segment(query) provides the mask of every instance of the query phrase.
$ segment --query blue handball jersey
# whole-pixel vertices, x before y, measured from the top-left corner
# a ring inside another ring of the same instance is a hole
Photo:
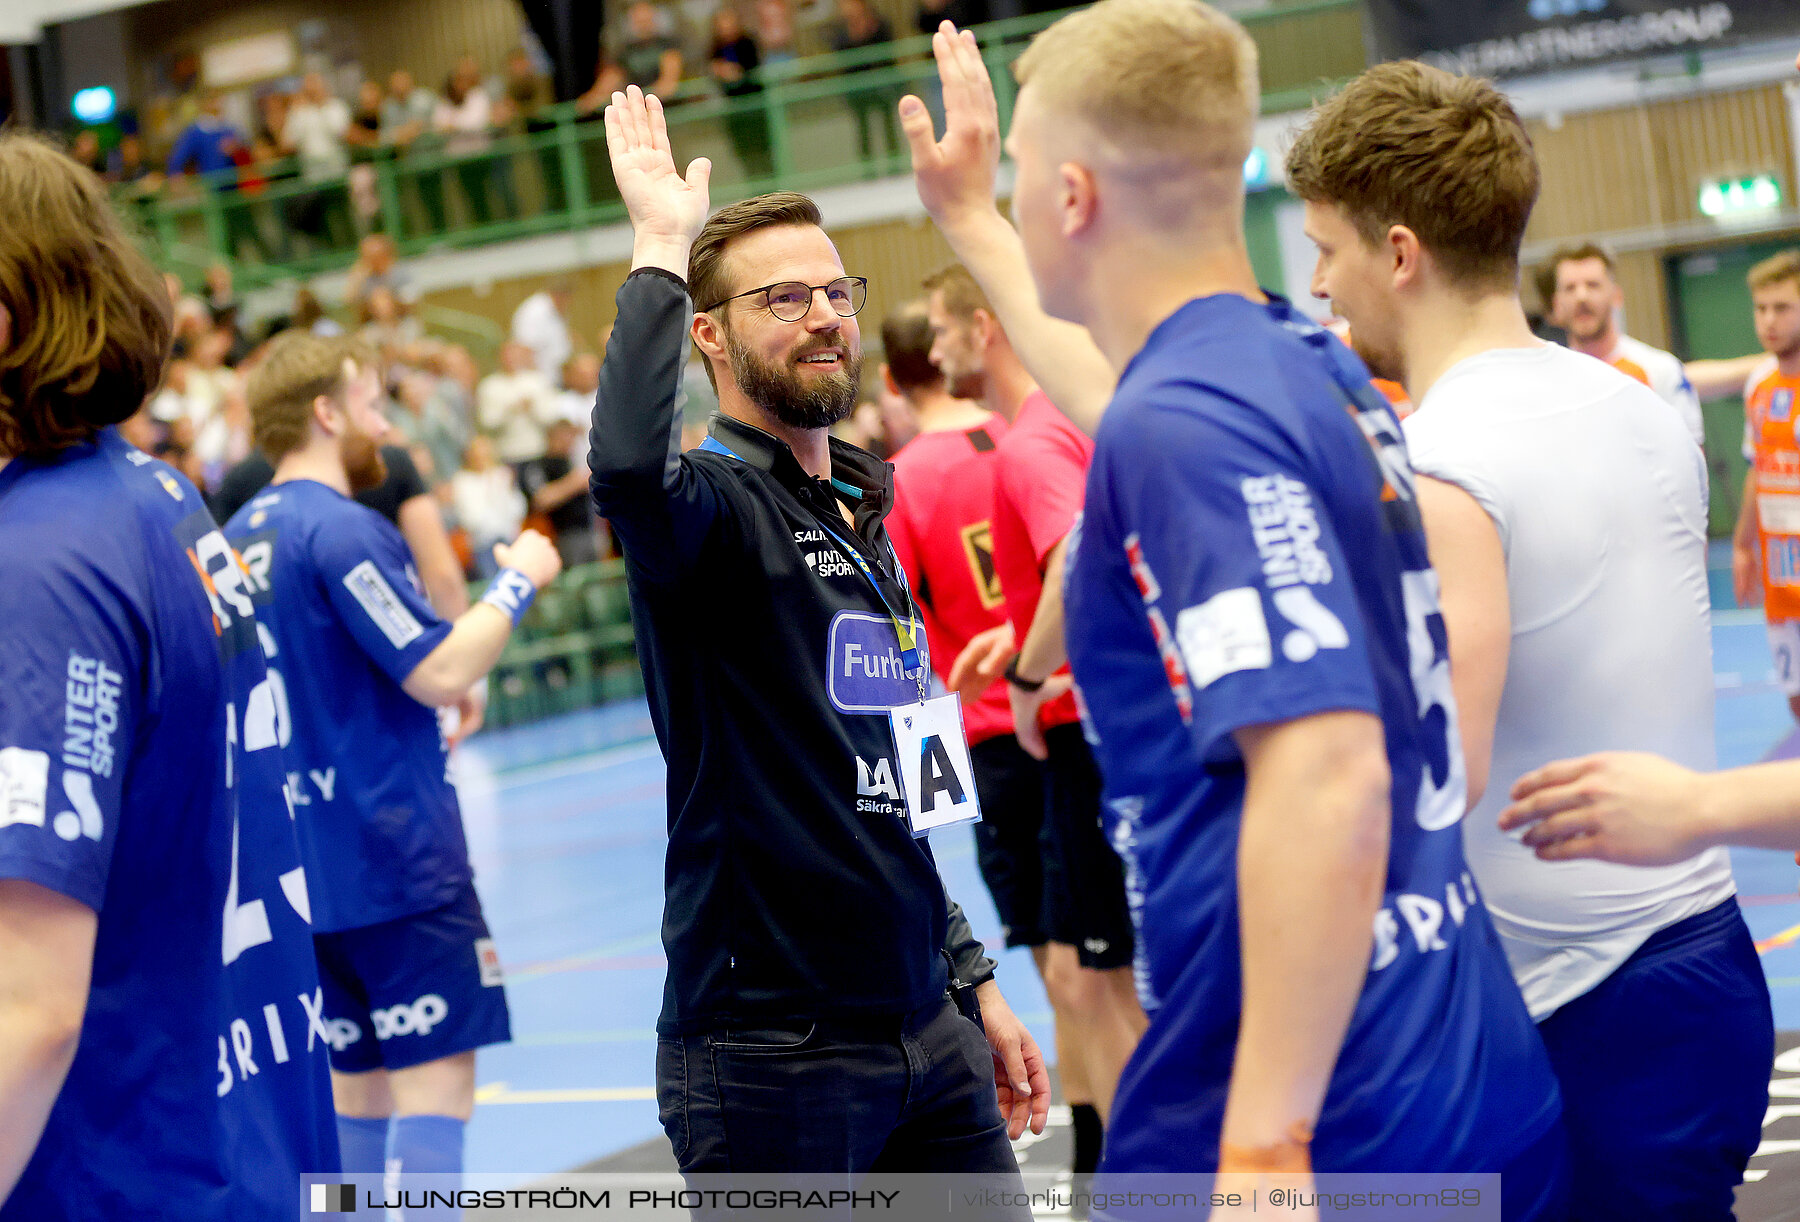
[[[292,724],[282,727],[300,847],[311,884],[315,930],[326,933],[360,928],[443,906],[452,901],[472,877],[456,794],[447,776],[447,752],[435,712],[408,695],[400,685],[451,630],[420,593],[404,537],[382,516],[321,483],[298,480],[273,486],[241,508],[224,529],[247,568],[259,619],[268,630],[269,667],[285,691]]]
[[[1246,773],[1232,731],[1333,710],[1364,710],[1382,719],[1392,777],[1391,846],[1370,964],[1322,1109],[1314,1144],[1314,1166],[1326,1171],[1495,1171],[1553,1124],[1559,1104],[1552,1076],[1463,857],[1460,829],[1466,790],[1442,621],[1399,424],[1353,353],[1283,303],[1224,295],[1193,300],[1162,323],[1127,368],[1100,428],[1067,595],[1069,649],[1105,782],[1107,831],[1124,859],[1139,948],[1139,986],[1152,1021],[1121,1081],[1106,1139],[1107,1171],[1204,1171],[1214,1168],[1241,1003],[1236,857]]]
[[[294,1219],[300,1202],[299,1174],[336,1171],[338,1159],[326,1065],[327,1036],[307,917],[307,888],[285,799],[276,686],[266,672],[243,574],[194,487],[111,432],[48,459],[16,459],[0,470],[0,820],[0,878],[25,879],[79,901],[98,913],[89,1001],[75,1058],[39,1143],[0,1219]]]

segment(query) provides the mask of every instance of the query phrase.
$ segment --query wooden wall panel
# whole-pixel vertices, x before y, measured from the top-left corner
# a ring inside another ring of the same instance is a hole
[[[1526,242],[1533,243],[1671,225],[1702,219],[1696,202],[1704,179],[1774,172],[1781,180],[1785,198],[1794,198],[1792,135],[1781,84],[1569,116],[1556,123],[1539,119],[1529,123],[1543,173],[1543,187]]]

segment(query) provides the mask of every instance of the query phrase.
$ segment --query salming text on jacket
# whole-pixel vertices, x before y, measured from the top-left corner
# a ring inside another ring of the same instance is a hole
[[[909,604],[882,523],[894,498],[890,467],[862,450],[833,440],[831,485],[807,475],[784,441],[733,418],[714,416],[709,448],[680,454],[677,401],[692,309],[683,281],[664,271],[633,272],[621,289],[594,410],[590,457],[592,497],[624,546],[635,631],[655,728],[668,766],[669,831],[663,937],[669,965],[659,1032],[688,1034],[755,1017],[893,1015],[937,1002],[945,990],[947,949],[966,983],[987,980],[993,968],[940,881],[926,841],[912,838],[905,821],[886,708],[917,697],[917,681],[904,673],[892,618],[848,549],[867,559],[888,602],[903,613]],[[854,504],[854,533],[839,514],[832,483]]]

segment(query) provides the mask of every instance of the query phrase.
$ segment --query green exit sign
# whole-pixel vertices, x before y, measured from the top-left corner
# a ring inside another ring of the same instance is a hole
[[[1708,217],[1721,218],[1750,213],[1778,211],[1783,203],[1780,183],[1774,176],[1765,174],[1733,180],[1709,180],[1702,185],[1698,200],[1699,210]]]

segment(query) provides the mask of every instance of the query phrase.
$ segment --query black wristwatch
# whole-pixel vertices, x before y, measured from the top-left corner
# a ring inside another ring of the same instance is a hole
[[[1011,684],[1028,693],[1034,693],[1040,690],[1044,685],[1045,680],[1030,680],[1018,674],[1017,667],[1021,655],[1016,655],[1009,663],[1004,673],[1004,678]]]

